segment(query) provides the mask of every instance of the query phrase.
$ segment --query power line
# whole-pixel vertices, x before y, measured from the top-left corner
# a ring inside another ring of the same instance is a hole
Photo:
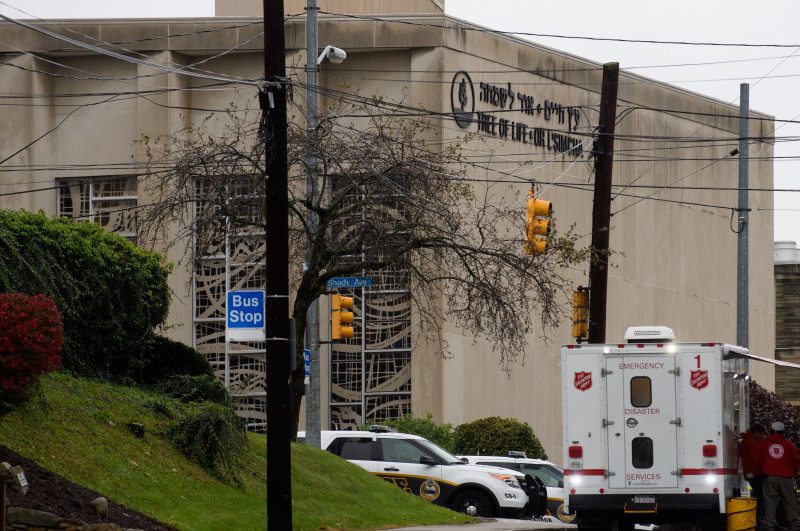
[[[722,47],[767,48],[799,48],[800,44],[769,44],[704,42],[682,41],[667,41],[643,39],[630,39],[607,37],[574,36],[555,34],[495,30],[479,27],[470,27],[460,23],[453,24],[455,25],[426,23],[413,21],[363,15],[337,13],[324,11],[318,13],[338,17],[419,26],[443,29],[455,29],[473,31],[481,33],[516,36],[555,38],[574,40],[581,40],[615,42],[638,44],[657,44],[699,46]]]

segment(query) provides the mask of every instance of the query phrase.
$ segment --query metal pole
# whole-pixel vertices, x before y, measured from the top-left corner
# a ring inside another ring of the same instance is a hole
[[[749,254],[748,243],[748,220],[749,214],[748,203],[749,167],[749,84],[743,82],[740,86],[739,175],[738,186],[738,254],[737,277],[737,345],[748,348],[749,344],[749,325],[748,314],[749,310],[748,267]]]
[[[315,205],[319,199],[318,186],[318,148],[316,140],[316,131],[319,100],[317,80],[318,26],[318,9],[316,0],[307,0],[306,42],[307,113],[307,198]],[[319,448],[321,445],[320,364],[319,321],[318,298],[310,304],[307,313],[306,340],[310,355],[310,374],[309,383],[306,389],[306,444]],[[312,253],[311,244],[316,235],[318,221],[316,213],[308,211],[307,220],[310,233],[307,241],[306,262],[310,261]]]
[[[605,63],[603,69],[598,136],[595,155],[595,184],[592,223],[592,246],[596,254],[591,260],[589,276],[590,282],[590,293],[588,339],[588,343],[605,343],[606,331],[607,282],[608,276],[608,254],[610,235],[610,210],[613,158],[618,86],[619,63]]]
[[[265,303],[267,422],[267,528],[274,530],[287,530],[292,528],[291,482],[291,441],[295,438],[290,432],[291,421],[290,404],[290,358],[288,276],[288,187],[287,142],[287,104],[285,64],[284,10],[283,1],[263,0],[265,64],[265,77],[267,82],[280,82],[280,86],[269,86],[267,90],[270,96],[264,104],[265,121],[264,126],[266,161],[266,299]]]
[[[749,182],[749,84],[743,82],[740,86],[739,178],[738,207],[739,218],[738,239],[737,284],[737,345],[749,348],[749,241],[748,236],[749,228],[748,224],[749,220],[748,194]],[[750,387],[750,380],[748,377],[745,381],[745,402],[743,406],[746,424],[744,428],[749,427],[750,421],[749,411],[750,407],[749,393]],[[746,373],[749,377],[749,361],[745,360],[744,365]]]

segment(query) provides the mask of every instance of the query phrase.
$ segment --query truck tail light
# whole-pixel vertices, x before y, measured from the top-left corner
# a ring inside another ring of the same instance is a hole
[[[709,469],[713,469],[717,467],[717,445],[709,444],[703,446],[704,468]]]
[[[571,446],[568,448],[569,464],[569,469],[574,470],[583,470],[583,462],[582,458],[583,454],[583,450],[582,446]]]

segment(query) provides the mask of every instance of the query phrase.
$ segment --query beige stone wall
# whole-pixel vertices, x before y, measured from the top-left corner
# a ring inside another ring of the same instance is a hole
[[[335,13],[363,14],[431,13],[443,14],[445,0],[317,0],[317,4],[320,10]],[[263,15],[263,0],[215,0],[215,17],[241,16],[255,17]],[[291,15],[304,15],[307,4],[307,0],[284,0],[284,13]]]
[[[626,73],[620,84],[614,183],[632,185],[714,187],[715,191],[629,187],[613,200],[611,246],[616,251],[609,274],[607,340],[618,341],[630,325],[665,325],[673,328],[678,340],[736,342],[736,235],[730,229],[731,208],[736,206],[736,192],[718,190],[737,187],[738,158],[726,156],[738,143],[738,108]],[[12,106],[0,128],[0,149],[10,154],[66,119],[64,125],[6,164],[101,164],[144,159],[137,138],[167,132],[235,103],[255,108],[255,88],[242,85],[237,90],[210,90],[211,81],[171,73],[130,81],[123,78],[156,72],[151,66],[133,65],[82,51],[70,51],[49,37],[33,36],[4,23],[4,43],[55,57],[59,62],[114,79],[81,82],[8,68],[0,76],[2,93],[42,94],[36,101],[68,106]],[[345,84],[365,95],[377,94],[436,111],[450,113],[450,84],[455,71],[468,71],[476,87],[481,80],[533,96],[537,102],[551,101],[585,109],[575,137],[588,134],[596,124],[602,66],[519,40],[461,28],[444,30],[374,21],[321,17],[319,44],[334,43],[347,51],[348,59],[340,65],[322,63],[318,84],[336,90]],[[435,348],[414,351],[412,366],[412,409],[419,416],[431,411],[437,421],[456,424],[488,416],[514,417],[532,425],[551,459],[561,463],[561,394],[559,346],[571,340],[568,321],[544,338],[538,326],[530,333],[530,345],[507,375],[488,343],[449,323],[443,325],[451,355],[443,359],[430,354]],[[262,29],[260,25],[156,41],[138,41],[145,36],[174,35],[230,26],[232,21],[75,23],[71,27],[109,42],[126,41],[153,60],[185,65],[240,46],[235,52],[206,63],[204,69],[257,79],[264,71],[261,39],[243,44]],[[465,155],[491,157],[492,167],[520,174],[519,184],[496,185],[498,197],[517,198],[522,212],[528,181],[584,184],[584,189],[549,186],[541,196],[552,202],[560,230],[574,223],[578,234],[590,234],[593,172],[591,160],[556,156],[553,152],[480,133],[466,148]],[[772,251],[773,227],[771,192],[751,193],[750,234],[750,349],[757,355],[771,357],[775,347]],[[47,189],[57,176],[95,174],[99,171],[85,168],[68,173],[21,171],[4,174],[10,190],[42,188],[43,192],[0,197],[0,207],[55,210],[56,192]],[[169,318],[175,338],[191,343],[192,299],[185,290],[189,275],[178,271],[171,280],[177,296]],[[769,190],[773,184],[770,143],[751,145],[750,187]],[[287,74],[304,82],[304,23],[287,24]],[[153,94],[81,108],[67,118],[76,105],[101,100],[95,97],[54,101],[50,94],[120,92],[155,90]],[[465,133],[447,115],[433,117],[442,137],[454,140]],[[769,118],[752,112],[751,136],[770,136],[773,125]],[[63,68],[20,55],[5,59],[25,67],[64,72]],[[659,137],[715,139],[702,148],[647,139]],[[774,388],[774,373],[770,367],[753,366],[753,376],[765,387]],[[507,115],[537,127],[564,129],[542,119],[513,113]],[[575,287],[588,284],[588,267],[568,271]],[[476,167],[469,177],[494,179],[497,175]],[[409,19],[443,22],[442,16],[418,15]],[[522,169],[517,162],[527,157],[534,162]],[[624,194],[654,196],[642,201]],[[664,161],[677,153],[681,162]]]

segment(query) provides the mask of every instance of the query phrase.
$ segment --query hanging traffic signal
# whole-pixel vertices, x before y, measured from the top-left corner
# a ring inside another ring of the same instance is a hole
[[[331,340],[352,338],[354,335],[354,330],[352,326],[343,326],[343,324],[353,324],[353,313],[342,309],[352,310],[354,306],[354,299],[351,297],[345,297],[338,294],[331,294]]]
[[[588,291],[584,288],[580,288],[573,292],[572,336],[579,340],[588,337],[588,313],[589,307]]]
[[[533,189],[529,190],[529,196],[527,207],[526,238],[524,244],[524,250],[525,254],[532,254],[546,252],[547,248],[547,242],[545,238],[549,233],[549,220],[544,218],[549,217],[552,210],[551,203],[540,199],[536,199]]]

